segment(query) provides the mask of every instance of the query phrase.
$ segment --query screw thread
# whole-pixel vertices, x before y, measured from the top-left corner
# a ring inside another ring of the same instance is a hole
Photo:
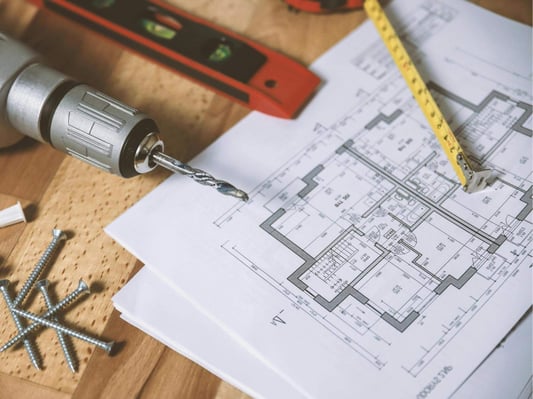
[[[69,341],[67,341],[66,336],[60,331],[56,330],[56,334],[61,347],[68,365],[72,372],[74,373],[77,371],[78,365],[77,359],[75,357],[71,346]],[[40,285],[39,289],[43,297],[47,307],[49,311],[54,307],[53,303],[48,292],[46,285]],[[59,322],[57,316],[52,316],[51,320],[55,322]]]
[[[51,317],[71,303],[78,297],[82,294],[88,293],[88,286],[81,280],[78,288],[53,307],[41,315],[40,316],[42,319],[46,318]],[[1,347],[0,348],[0,352],[3,352],[23,339],[29,334],[34,331],[42,327],[44,325],[37,323],[33,323],[20,331],[19,329],[19,334],[12,338]]]
[[[61,310],[65,308],[77,299],[80,295],[89,293],[89,289],[86,283],[82,280],[80,280],[80,284],[73,292],[69,294],[62,300],[55,305],[51,307],[40,317],[47,318],[56,314]]]
[[[23,302],[26,297],[44,268],[49,262],[58,246],[60,242],[66,238],[63,232],[59,230],[53,230],[54,237],[48,246],[43,253],[41,257],[30,274],[20,291],[15,298],[13,302],[13,306],[17,307]]]
[[[53,328],[73,337],[84,341],[90,343],[95,346],[105,351],[109,354],[112,349],[114,342],[106,342],[74,330],[60,324],[44,318],[29,312],[18,309],[12,309],[15,313],[47,327]]]
[[[40,370],[41,368],[41,358],[37,349],[33,341],[28,338],[27,339],[25,335],[24,338],[23,344],[34,367]],[[9,310],[13,320],[19,333],[25,329],[23,324],[18,315],[14,313],[11,299],[7,290],[7,286],[0,286],[0,290],[4,298]]]

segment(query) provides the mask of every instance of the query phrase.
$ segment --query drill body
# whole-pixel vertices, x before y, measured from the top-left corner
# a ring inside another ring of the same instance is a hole
[[[5,35],[0,34],[0,148],[10,146],[18,141],[25,135],[41,142],[48,143],[57,149],[106,171],[124,177],[129,177],[152,170],[156,165],[148,161],[147,155],[156,145],[158,150],[163,150],[163,143],[156,138],[158,129],[154,121],[144,114],[86,85],[80,83],[40,62],[40,57],[30,48]]]
[[[153,120],[143,113],[112,98],[87,85],[77,82],[64,74],[41,63],[38,55],[31,49],[9,37],[0,33],[0,148],[13,145],[25,135],[41,142],[50,144],[54,148],[105,171],[123,177],[130,177],[149,172],[159,165],[173,172],[188,176],[200,184],[213,187],[221,193],[246,201],[248,197],[246,193],[226,181],[217,179],[203,170],[194,168],[165,154],[163,141],[159,139],[157,126]]]

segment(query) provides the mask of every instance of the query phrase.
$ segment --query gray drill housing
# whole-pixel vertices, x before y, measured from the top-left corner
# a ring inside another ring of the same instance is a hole
[[[39,141],[48,143],[57,149],[108,172],[124,177],[129,177],[152,170],[156,165],[150,163],[148,155],[153,148],[163,151],[163,144],[157,137],[157,127],[154,121],[144,114],[86,85],[79,84],[63,74],[40,63],[39,57],[32,49],[0,33],[0,148],[12,145],[22,138],[21,133]]]

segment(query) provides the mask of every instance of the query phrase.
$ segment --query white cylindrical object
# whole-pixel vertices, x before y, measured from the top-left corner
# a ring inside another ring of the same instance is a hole
[[[21,222],[26,222],[26,220],[23,209],[19,201],[17,204],[3,210],[0,210],[0,228],[4,227]]]

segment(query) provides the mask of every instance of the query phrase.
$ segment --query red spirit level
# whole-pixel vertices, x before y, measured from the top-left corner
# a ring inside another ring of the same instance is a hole
[[[323,13],[327,12],[340,11],[363,7],[363,0],[284,0],[289,6],[295,9],[308,12],[317,13]]]
[[[31,0],[34,4],[55,12],[95,30],[131,49],[251,108],[272,115],[285,118],[293,118],[314,92],[320,82],[319,78],[305,67],[283,55],[236,34],[158,0]]]

